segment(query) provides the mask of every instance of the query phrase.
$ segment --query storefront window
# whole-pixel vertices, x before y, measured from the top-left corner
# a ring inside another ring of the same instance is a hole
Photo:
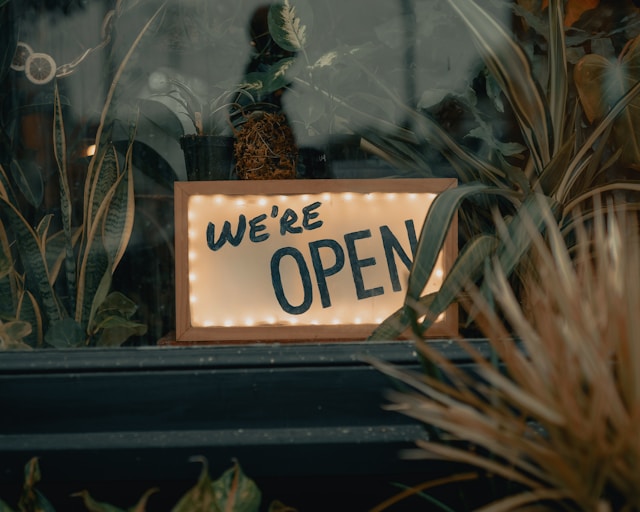
[[[292,1],[269,5],[260,0],[188,0],[16,1],[0,2],[1,19],[2,139],[1,311],[7,346],[56,347],[155,345],[175,329],[173,182],[187,180],[289,178],[302,179],[461,177],[447,154],[455,144],[476,155],[487,156],[504,170],[518,165],[524,137],[513,121],[519,116],[506,101],[475,47],[472,32],[445,0]],[[633,35],[634,6],[623,12],[597,11],[601,35],[591,43],[593,21],[574,11],[566,26],[576,24],[568,42],[571,66],[587,51],[613,58]],[[544,6],[529,6],[529,2],[488,2],[490,17],[518,33],[542,83],[545,42]],[[191,150],[202,142],[193,135],[216,135],[219,169],[205,168]],[[453,142],[425,138],[423,119],[437,123]],[[608,25],[624,19],[626,32]],[[266,153],[268,164],[255,165]],[[269,154],[276,144],[282,154]]]

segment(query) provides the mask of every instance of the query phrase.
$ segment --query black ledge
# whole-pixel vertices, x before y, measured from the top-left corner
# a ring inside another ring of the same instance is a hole
[[[18,484],[23,479],[23,466],[30,457],[39,457],[45,480],[48,476],[62,482],[105,481],[134,481],[143,479],[152,482],[196,479],[200,467],[188,460],[195,455],[207,458],[213,476],[229,467],[233,459],[238,459],[246,473],[257,479],[345,477],[368,478],[425,473],[425,462],[401,458],[401,451],[414,446],[415,439],[426,436],[423,426],[403,415],[383,409],[385,391],[395,384],[364,360],[368,357],[378,358],[406,369],[420,369],[419,361],[412,342],[398,341],[369,343],[275,344],[70,350],[47,350],[0,353],[0,481]],[[431,341],[438,350],[461,366],[470,365],[467,355],[452,341]],[[486,341],[474,340],[470,342],[483,353],[486,349]]]

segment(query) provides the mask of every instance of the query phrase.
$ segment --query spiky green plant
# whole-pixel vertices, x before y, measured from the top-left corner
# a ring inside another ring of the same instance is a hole
[[[597,210],[591,220],[578,219],[572,226],[576,245],[568,244],[550,209],[541,206],[547,237],[541,236],[537,225],[528,218],[523,227],[532,240],[533,250],[526,274],[526,307],[516,295],[499,260],[495,260],[486,279],[506,320],[502,319],[477,289],[471,291],[478,320],[499,363],[460,340],[478,370],[472,375],[457,367],[426,342],[416,339],[421,355],[442,369],[448,380],[439,380],[427,375],[405,373],[383,362],[373,362],[382,371],[412,387],[412,392],[391,392],[389,408],[441,429],[442,439],[419,440],[412,456],[466,463],[517,484],[521,490],[510,495],[498,496],[485,510],[499,511],[518,510],[536,504],[555,510],[596,511],[640,511],[640,337],[640,237],[636,213]]]
[[[498,258],[507,277],[516,273],[530,245],[530,238],[523,229],[524,217],[543,230],[544,226],[540,205],[545,203],[553,210],[556,221],[561,225],[578,207],[588,209],[593,197],[600,194],[622,194],[636,204],[640,185],[636,175],[640,158],[635,145],[620,137],[620,132],[637,121],[637,95],[640,90],[640,76],[629,61],[635,62],[639,38],[635,39],[621,57],[622,64],[603,66],[603,56],[587,55],[576,65],[574,76],[567,54],[568,43],[563,22],[563,1],[551,0],[544,19],[534,19],[532,14],[516,8],[515,13],[526,21],[534,21],[546,51],[533,66],[533,53],[508,29],[478,3],[472,0],[447,0],[468,29],[493,82],[497,84],[511,109],[525,149],[518,160],[509,159],[496,148],[487,158],[475,154],[457,142],[430,118],[414,111],[408,111],[418,137],[441,151],[456,170],[461,186],[441,194],[435,201],[426,218],[410,275],[404,307],[386,320],[372,335],[372,339],[393,339],[410,327],[423,335],[443,310],[456,300],[466,281],[471,279],[489,299],[492,291],[484,282],[484,267],[488,258]],[[424,287],[430,276],[450,225],[457,217],[460,221],[460,231],[467,234],[458,257],[439,291],[423,297]],[[499,211],[505,221],[501,228],[509,233],[507,245],[494,220],[493,211]],[[404,151],[396,154],[409,155],[413,166],[419,154]],[[581,45],[592,35],[582,34]],[[396,156],[394,161],[401,167],[403,159]],[[589,72],[600,65],[599,74]]]

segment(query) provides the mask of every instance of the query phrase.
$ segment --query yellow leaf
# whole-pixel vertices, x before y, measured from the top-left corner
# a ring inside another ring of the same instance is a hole
[[[599,55],[593,54],[585,55],[576,65],[574,72],[574,80],[582,107],[589,122],[594,123],[603,118],[613,106],[640,78],[640,35],[627,44],[618,60],[609,60]],[[623,150],[619,161],[625,164],[636,164],[640,159],[640,99],[636,96],[614,121],[612,139],[616,148]]]

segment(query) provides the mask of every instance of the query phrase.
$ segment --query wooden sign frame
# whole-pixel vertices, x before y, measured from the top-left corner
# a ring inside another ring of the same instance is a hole
[[[408,275],[407,251],[410,256],[421,230],[428,207],[437,194],[457,185],[456,179],[407,179],[302,180],[174,182],[175,230],[176,338],[178,343],[243,343],[264,341],[301,342],[365,340],[380,322],[401,306],[402,300],[374,321],[351,318],[349,314],[374,294],[385,295],[383,286],[366,289],[362,272],[375,272],[367,266],[376,266],[376,258],[356,254],[355,247],[369,249],[371,229],[361,229],[370,219],[380,214],[385,226],[371,226],[391,241],[384,247],[387,266],[396,291],[400,279],[396,260],[401,259],[400,266]],[[278,299],[281,307],[266,306],[291,320],[238,320],[241,314],[256,314],[266,300],[255,296],[264,292],[265,286],[252,286],[256,282],[262,282],[259,273],[257,280],[249,277],[256,267],[262,272],[269,268],[272,288],[268,293]],[[451,305],[426,334],[430,337],[448,337],[457,332],[458,322],[457,306]],[[457,257],[457,218],[452,224],[440,256],[440,283]],[[318,305],[308,301],[314,287],[313,297],[322,296],[322,311],[334,308],[344,315],[341,320],[297,322],[304,308],[320,311]],[[341,288],[357,289],[358,297],[353,303],[332,305],[328,283],[329,278]],[[321,239],[308,242],[312,265],[307,265],[297,249],[285,245],[292,240],[301,240],[302,233]],[[289,274],[286,270],[296,259],[302,285],[297,299],[290,300]],[[404,251],[386,224],[391,220],[404,223],[410,246]],[[326,235],[323,230],[338,230],[347,222],[334,219],[333,215],[342,215],[343,219],[358,219],[355,232]],[[273,251],[270,264],[259,254],[266,242],[278,244],[278,238],[284,246]],[[221,284],[228,275],[251,280],[246,289]],[[409,220],[405,219],[411,201],[423,202],[426,196],[430,202],[415,207],[425,210]],[[232,320],[197,320],[204,314],[214,316],[227,308]],[[335,275],[344,268],[351,269],[353,284]],[[376,203],[368,213],[353,213],[366,210],[364,201]],[[326,259],[333,249],[332,263],[321,262],[320,250]],[[263,214],[251,213],[247,208],[255,208],[259,201]],[[204,307],[197,302],[201,292],[208,298]],[[216,278],[200,279],[208,272],[215,272]],[[239,291],[247,295],[239,303],[235,298]],[[302,268],[316,280],[305,279]],[[234,207],[247,214],[230,213]],[[246,303],[256,299],[258,307]],[[339,247],[347,241],[347,251]],[[405,280],[401,294],[404,299]],[[248,246],[241,252],[237,247]],[[225,261],[224,265],[210,264]]]

